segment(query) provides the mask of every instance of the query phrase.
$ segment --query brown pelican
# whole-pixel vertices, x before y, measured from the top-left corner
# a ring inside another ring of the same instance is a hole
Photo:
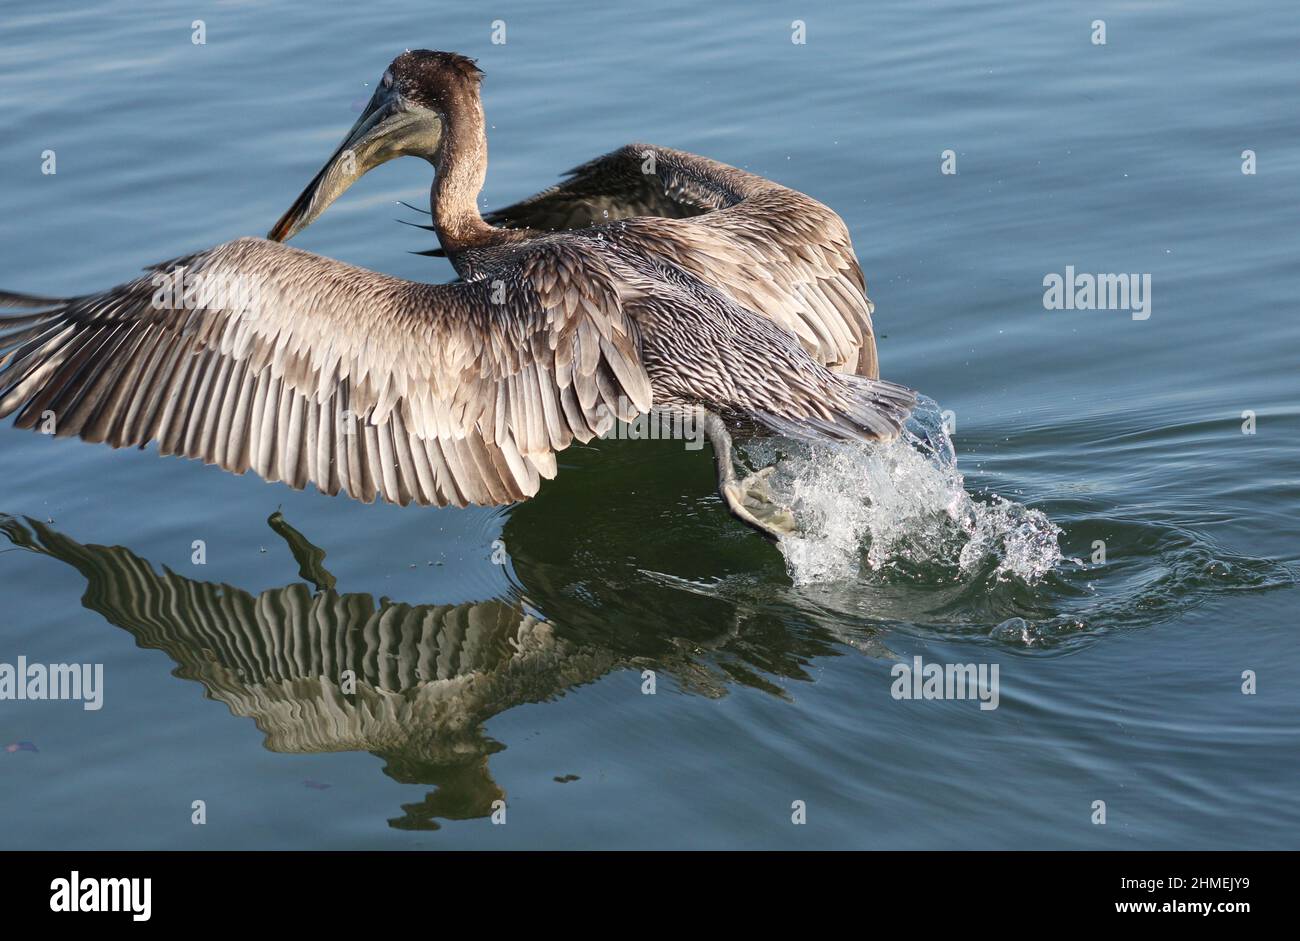
[[[479,69],[462,55],[419,50],[395,58],[354,128],[266,239],[242,238],[155,266],[144,276],[101,293],[59,299],[0,292],[0,307],[28,309],[0,320],[0,418],[17,411],[16,425],[125,447],[158,440],[161,453],[191,456],[233,471],[370,500],[440,505],[499,504],[525,499],[556,472],[556,452],[655,408],[694,420],[714,445],[720,493],[733,514],[773,539],[793,528],[789,512],[773,503],[762,472],[738,481],[727,427],[741,422],[783,434],[843,440],[885,440],[896,436],[915,398],[909,389],[879,380],[870,304],[845,225],[833,211],[807,196],[731,166],[663,147],[633,144],[576,168],[566,182],[483,218],[475,204],[488,166]],[[279,244],[303,228],[366,171],[402,155],[421,156],[435,166],[430,208],[439,243],[462,279],[442,285],[404,281]]]

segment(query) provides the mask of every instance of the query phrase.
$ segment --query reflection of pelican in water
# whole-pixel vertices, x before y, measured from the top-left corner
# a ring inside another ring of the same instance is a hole
[[[658,625],[641,636],[612,629],[566,633],[516,596],[454,605],[410,605],[327,588],[334,580],[323,564],[324,553],[276,515],[270,519],[317,590],[302,582],[252,595],[233,586],[192,580],[164,568],[161,574],[127,548],[84,545],[36,521],[0,516],[0,527],[14,544],[76,567],[87,582],[82,604],[133,635],[140,647],[162,650],[177,663],[176,676],[201,682],[209,697],[226,704],[235,715],[252,718],[272,751],[291,753],[364,750],[385,760],[385,772],[400,782],[437,785],[422,803],[405,806],[406,816],[391,822],[398,828],[437,828],[434,818],[457,819],[486,816],[503,792],[488,772],[488,756],[504,747],[484,734],[483,723],[518,704],[547,701],[618,668],[648,668],[676,678],[683,689],[719,696],[733,681],[780,693],[753,668],[799,676],[804,658],[831,652],[828,642],[790,639],[782,626],[760,646],[750,639],[728,651],[739,631],[683,627],[685,638],[664,637]],[[716,666],[700,658],[711,650],[720,654]]]
[[[177,662],[176,676],[201,682],[210,697],[225,703],[235,715],[253,718],[272,751],[291,753],[363,750],[379,754],[397,780],[454,785],[456,807],[432,796],[426,804],[452,813],[439,816],[482,816],[501,793],[487,772],[486,756],[501,747],[484,736],[480,725],[492,716],[521,703],[547,700],[570,687],[598,678],[616,664],[610,651],[579,650],[555,636],[554,626],[526,611],[519,601],[492,600],[454,605],[410,605],[294,584],[253,595],[230,586],[188,579],[164,568],[162,575],[124,547],[85,546],[33,520],[28,528],[10,517],[0,524],[14,543],[59,559],[77,568],[88,581],[83,603],[134,636],[141,647],[163,650]],[[276,517],[272,521],[302,562],[305,539]]]
[[[589,162],[558,187],[482,219],[476,203],[488,166],[479,69],[460,55],[419,50],[395,58],[358,123],[267,239],[243,238],[155,266],[148,275],[101,293],[57,300],[0,292],[0,306],[32,310],[0,318],[0,417],[18,411],[17,424],[122,446],[158,441],[163,454],[185,454],[233,471],[370,500],[441,505],[505,504],[531,497],[557,470],[556,453],[656,407],[688,418],[713,441],[721,497],[735,516],[773,539],[792,530],[793,518],[775,502],[762,473],[738,481],[732,462],[729,423],[830,440],[883,440],[896,436],[915,399],[908,389],[879,379],[870,303],[846,227],[835,213],[812,198],[750,173],[681,151],[635,144]],[[389,277],[279,244],[309,223],[366,171],[403,154],[424,157],[437,167],[430,204],[438,240],[462,280],[437,286]]]

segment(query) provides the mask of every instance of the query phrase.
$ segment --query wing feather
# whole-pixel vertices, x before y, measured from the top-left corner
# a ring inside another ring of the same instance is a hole
[[[497,504],[527,498],[556,470],[554,451],[593,437],[611,400],[648,408],[652,397],[637,324],[623,308],[617,281],[597,251],[584,251],[581,244],[527,245],[506,272],[508,304],[493,303],[490,283],[470,281],[436,286],[403,281],[260,239],[242,239],[152,268],[149,274],[103,293],[59,300],[0,292],[0,306],[28,308],[10,317],[0,313],[0,418],[16,412],[19,427],[34,427],[48,409],[55,412],[57,432],[128,447],[157,441],[163,454],[180,454],[301,488],[310,482],[327,494],[341,490],[359,499],[440,505]],[[221,296],[201,282],[242,285],[232,296]]]
[[[640,252],[659,254],[792,332],[819,362],[833,369],[878,378],[877,358],[871,318],[874,310],[846,227],[838,215],[817,200],[749,172],[693,154],[636,142],[572,169],[564,182],[484,217],[497,226],[555,231],[598,227],[611,238],[634,245]]]

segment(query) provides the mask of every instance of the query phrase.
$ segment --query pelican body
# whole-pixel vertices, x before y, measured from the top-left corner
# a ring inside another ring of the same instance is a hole
[[[771,539],[791,530],[794,520],[770,498],[761,473],[738,482],[731,458],[730,427],[741,421],[782,434],[836,440],[888,440],[897,434],[915,399],[912,391],[879,379],[870,300],[844,222],[821,202],[756,175],[695,155],[652,145],[632,144],[578,167],[560,184],[484,217],[476,204],[486,176],[487,150],[478,67],[458,54],[415,50],[396,57],[344,142],[265,238],[241,238],[154,266],[143,276],[98,294],[56,299],[0,291],[0,360],[0,418],[17,411],[16,425],[122,446],[159,442],[160,453],[190,456],[229,470],[362,499],[431,505],[502,504],[529,498],[556,472],[556,453],[651,409],[689,411],[714,445],[720,493],[732,513]],[[432,162],[431,228],[461,280],[438,285],[400,279],[285,246],[365,172],[401,155]]]

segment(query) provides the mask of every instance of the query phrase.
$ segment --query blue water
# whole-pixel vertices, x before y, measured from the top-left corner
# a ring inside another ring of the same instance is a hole
[[[605,442],[562,454],[561,473],[534,501],[508,509],[427,510],[360,505],[172,459],[1,428],[0,661],[102,663],[104,705],[0,701],[0,848],[506,848],[510,847],[1295,848],[1300,844],[1300,651],[1296,631],[1300,480],[1296,208],[1300,205],[1299,22],[1294,3],[979,3],[577,5],[501,2],[488,11],[440,3],[65,3],[49,9],[11,3],[0,11],[0,286],[53,295],[97,290],[134,276],[143,265],[269,228],[336,145],[390,59],[406,47],[448,48],[479,58],[492,152],[483,205],[500,206],[551,184],[562,170],[634,139],[681,147],[762,173],[826,202],[848,223],[874,299],[883,375],[922,391],[952,413],[962,486],[997,538],[963,564],[963,538],[919,489],[926,472],[896,477],[866,456],[828,470],[793,460],[788,475],[829,527],[782,553],[731,520],[715,495],[710,457],[669,442]],[[428,164],[392,162],[365,178],[294,244],[409,279],[446,280],[447,263],[407,253],[430,245],[398,200],[427,204]],[[1000,705],[893,699],[891,667],[919,655],[927,662],[998,664]],[[1150,319],[1111,310],[1044,310],[1043,277],[1075,270],[1151,274]],[[995,494],[1060,529],[1059,552],[1041,571],[1006,547],[1017,523],[994,515]],[[369,639],[381,652],[359,665],[370,699],[339,700],[318,679],[335,665],[303,651]],[[427,648],[445,654],[442,686],[403,679],[401,658]],[[334,589],[315,588],[290,550],[295,538],[322,549]],[[791,43],[793,18],[805,20],[807,44]],[[191,823],[193,801],[206,802],[207,824]],[[277,509],[298,537],[267,525]]]

